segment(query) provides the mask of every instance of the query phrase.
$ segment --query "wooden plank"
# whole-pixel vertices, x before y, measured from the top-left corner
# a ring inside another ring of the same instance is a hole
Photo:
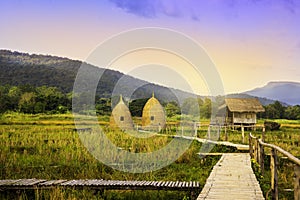
[[[51,180],[41,183],[38,184],[41,186],[54,186],[58,184],[60,184],[67,181],[68,180]]]
[[[199,184],[198,182],[192,183],[194,182],[164,181],[127,181],[94,179],[90,179],[83,180],[85,179],[73,180],[54,180],[32,179],[19,179],[15,180],[0,180],[0,190],[9,190],[32,189],[50,189],[54,187],[65,187],[63,188],[71,187],[74,189],[80,189],[89,188],[97,190],[102,189],[108,189],[117,190],[115,189],[128,190],[142,189],[149,190],[147,189],[154,190],[181,190],[190,191],[194,189],[193,184]]]
[[[234,154],[223,154],[219,161],[214,167],[203,189],[197,199],[208,199],[206,200],[215,199],[264,199],[261,190],[251,167],[250,154],[236,153]]]
[[[69,185],[76,180],[70,180],[65,182],[64,182],[59,185],[64,186],[65,186]]]
[[[34,183],[43,182],[46,180],[32,179],[21,179],[21,180],[11,185],[22,186],[30,186],[36,184]]]
[[[11,180],[13,179],[8,179],[6,180],[0,180],[0,186],[11,185],[17,182],[21,181],[21,179]]]

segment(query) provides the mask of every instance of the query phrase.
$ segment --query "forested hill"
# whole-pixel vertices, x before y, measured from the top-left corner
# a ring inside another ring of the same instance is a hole
[[[63,93],[68,93],[72,91],[77,72],[83,62],[66,58],[47,55],[40,55],[23,53],[6,50],[0,50],[0,84],[3,85],[7,84],[12,85],[23,85],[28,84],[36,87],[45,85],[59,88]],[[100,97],[104,97],[109,98],[117,82],[122,78],[122,93],[125,97],[138,98],[149,98],[153,90],[161,101],[169,101],[176,100],[174,95],[168,88],[153,84],[128,76],[116,71],[106,69],[99,83],[97,90],[97,95]],[[177,95],[179,94],[181,99],[192,95],[182,91],[176,90]],[[94,70],[103,70],[105,69],[89,65]],[[135,91],[133,96],[131,91]],[[145,85],[140,88],[141,85]],[[135,88],[139,88],[139,89],[135,90]]]

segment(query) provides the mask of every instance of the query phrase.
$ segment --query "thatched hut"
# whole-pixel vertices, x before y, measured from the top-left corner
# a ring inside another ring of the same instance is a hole
[[[142,123],[143,129],[150,130],[156,130],[160,131],[161,129],[165,127],[166,123],[166,119],[164,109],[158,100],[154,97],[154,92],[152,96],[148,101],[147,101],[143,109],[142,116]]]
[[[219,108],[222,109],[226,109],[226,112],[225,123],[229,125],[255,125],[257,121],[256,118],[257,120],[256,114],[260,112],[264,112],[265,110],[257,98],[227,98],[225,100],[225,104]]]
[[[122,130],[132,130],[134,127],[132,118],[130,112],[128,108],[124,102],[122,98],[122,96],[120,96],[120,100],[118,104],[116,105],[112,111],[112,113],[110,119],[110,126],[114,128],[119,128]]]

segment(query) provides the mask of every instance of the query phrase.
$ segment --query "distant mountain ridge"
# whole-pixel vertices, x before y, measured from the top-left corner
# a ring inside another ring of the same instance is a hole
[[[13,52],[8,50],[0,50],[0,84],[3,85],[7,84],[12,85],[21,85],[28,84],[36,87],[46,85],[56,87],[65,93],[72,92],[74,83],[78,70],[83,63],[83,62],[55,56],[30,54],[17,52]],[[177,97],[182,98],[193,96],[193,94],[176,89],[172,89],[154,84],[129,76],[117,71],[101,68],[85,63],[84,64],[91,70],[97,70],[93,72],[103,72],[103,75],[100,80],[98,85],[96,94],[100,97],[110,98],[118,81],[122,81],[119,85],[118,91],[122,91],[122,95],[126,98],[136,99],[137,98],[147,98],[151,97],[153,91],[155,91],[155,95],[162,101],[166,102],[171,101],[176,101]],[[173,95],[175,91],[177,96]]]
[[[262,87],[256,88],[252,90],[243,93],[245,94],[262,97],[270,99],[278,100],[279,101],[284,102],[290,105],[300,105],[300,84],[299,82],[295,82],[281,81],[283,82],[277,81],[274,81],[270,82],[266,85]]]
[[[82,61],[65,58],[56,56],[31,54],[7,50],[0,50],[0,85],[23,85],[28,84],[36,87],[45,85],[48,86],[53,86],[58,88],[65,93],[72,92],[74,83],[78,70],[83,63]],[[122,91],[122,95],[126,98],[136,99],[141,98],[147,98],[151,97],[153,91],[155,91],[155,96],[161,101],[167,102],[170,101],[176,101],[177,97],[173,94],[175,90],[177,96],[182,99],[189,97],[195,96],[195,95],[187,92],[175,89],[171,89],[166,87],[154,84],[129,76],[117,71],[101,68],[85,63],[92,70],[100,70],[104,73],[98,85],[96,92],[98,96],[107,98],[111,97],[115,85],[120,81],[119,87],[120,87],[118,91]],[[243,93],[225,95],[229,98],[258,98],[263,105],[267,105],[273,103],[277,100],[291,104],[300,104],[299,99],[296,101],[290,101],[280,96],[268,96],[264,95],[265,88],[257,88],[257,89]],[[274,93],[278,92],[276,86],[278,82],[274,82],[267,85],[269,90]],[[296,88],[300,87],[300,83],[298,83]],[[291,91],[291,89],[288,90],[284,89],[282,90]],[[132,94],[132,90],[136,91]],[[297,94],[300,94],[300,90]],[[203,98],[205,96],[199,96]]]

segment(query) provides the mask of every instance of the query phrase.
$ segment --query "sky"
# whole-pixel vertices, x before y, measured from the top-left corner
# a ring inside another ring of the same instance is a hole
[[[193,40],[202,47],[214,64],[222,81],[225,93],[234,93],[247,91],[264,85],[271,81],[291,81],[300,82],[300,1],[296,0],[100,0],[71,0],[1,0],[0,5],[0,49],[5,49],[30,53],[54,55],[86,61],[99,45],[114,36],[129,30],[146,27],[156,27],[170,29],[185,35]],[[210,90],[205,87],[205,76],[192,78],[194,72],[180,68],[178,64],[184,66],[181,61],[174,62],[177,58],[169,58],[164,54],[156,56],[157,52],[145,51],[124,55],[113,61],[110,67],[152,82],[187,90],[181,85],[182,81],[177,82],[179,76],[190,84],[196,87],[198,80],[200,89],[192,89],[198,93],[206,93]],[[143,64],[145,57],[155,57],[149,62]],[[156,74],[166,74],[169,76],[160,76]],[[167,66],[159,67],[162,63]],[[151,74],[151,70],[158,71]],[[158,63],[159,60],[165,60]]]

